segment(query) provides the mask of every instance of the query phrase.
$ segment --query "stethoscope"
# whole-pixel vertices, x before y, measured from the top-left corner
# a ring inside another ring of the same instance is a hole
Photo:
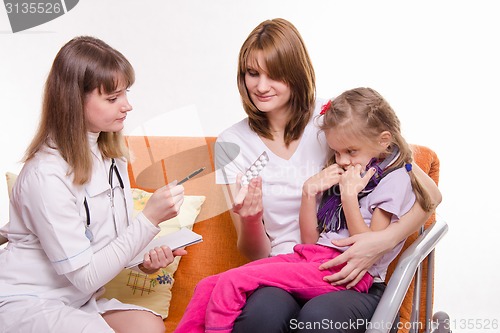
[[[124,184],[121,176],[115,162],[115,158],[112,158],[110,167],[108,180],[110,187],[110,199],[112,211],[113,220],[115,227],[115,231],[117,234],[116,219],[115,215],[114,198],[113,174],[117,174],[116,175],[120,185],[121,189],[124,190]],[[90,229],[90,224],[91,218],[89,206],[85,196],[83,204],[85,208],[86,216],[85,235],[92,243],[94,239],[94,235]],[[125,209],[126,207],[126,198],[125,200]]]

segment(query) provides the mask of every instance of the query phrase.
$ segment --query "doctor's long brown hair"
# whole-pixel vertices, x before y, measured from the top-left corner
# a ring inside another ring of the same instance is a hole
[[[92,160],[87,137],[87,131],[84,108],[85,96],[97,88],[100,93],[111,93],[116,90],[119,84],[124,84],[128,88],[134,83],[135,75],[132,66],[122,54],[97,38],[84,36],[74,38],[63,46],[56,56],[45,84],[41,118],[38,130],[24,156],[24,161],[29,161],[46,144],[58,150],[63,158],[68,164],[75,184],[83,184],[90,180],[92,169]],[[121,132],[101,132],[97,142],[104,157],[111,158],[117,158],[127,156]]]

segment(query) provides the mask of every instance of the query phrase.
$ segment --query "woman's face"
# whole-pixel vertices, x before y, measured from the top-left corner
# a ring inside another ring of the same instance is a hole
[[[123,129],[125,120],[128,112],[132,110],[132,106],[128,103],[126,87],[119,85],[116,91],[109,94],[105,93],[100,94],[97,88],[87,94],[84,105],[84,109],[88,131],[96,133],[103,131],[104,132],[118,132]]]
[[[289,107],[289,102],[291,95],[291,91],[288,85],[281,81],[277,81],[270,78],[267,73],[264,57],[261,51],[255,53],[254,61],[249,61],[249,66],[245,74],[245,84],[251,100],[258,109],[263,112],[287,112]]]

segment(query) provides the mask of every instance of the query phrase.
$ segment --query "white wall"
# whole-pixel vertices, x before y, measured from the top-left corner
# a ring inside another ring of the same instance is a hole
[[[438,248],[436,278],[435,310],[446,310],[455,321],[453,332],[491,332],[480,327],[499,319],[500,299],[499,274],[493,254],[498,235],[498,217],[493,210],[497,201],[492,192],[498,188],[498,151],[492,147],[499,142],[498,124],[491,119],[499,111],[498,94],[500,73],[498,40],[499,24],[496,1],[432,1],[404,2],[400,1],[264,0],[244,1],[226,0],[144,1],[126,0],[114,1],[82,0],[75,8],[60,18],[25,32],[12,34],[5,11],[0,7],[0,140],[3,153],[0,163],[0,173],[20,171],[19,161],[37,126],[43,83],[55,54],[62,45],[76,35],[95,35],[125,53],[137,71],[137,81],[130,94],[134,110],[127,119],[127,132],[142,131],[146,123],[162,124],[154,129],[146,129],[147,134],[180,135],[215,135],[244,116],[235,84],[237,55],[241,44],[253,27],[266,18],[283,17],[293,22],[302,33],[316,69],[319,96],[330,97],[355,86],[371,86],[384,95],[399,115],[408,141],[429,146],[437,152],[441,160],[441,190],[445,199],[438,210],[439,218],[449,222],[450,230]],[[0,223],[8,220],[6,185],[0,181]],[[189,120],[182,116],[185,110],[198,115],[197,120]],[[470,320],[475,322],[467,329]]]

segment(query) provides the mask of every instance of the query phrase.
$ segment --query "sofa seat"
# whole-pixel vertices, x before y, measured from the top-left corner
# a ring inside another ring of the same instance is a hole
[[[207,168],[200,175],[184,183],[186,195],[206,195],[206,200],[194,226],[193,230],[203,236],[203,243],[187,248],[189,254],[183,257],[174,276],[175,280],[172,290],[172,298],[169,314],[165,320],[166,330],[169,333],[174,330],[181,318],[197,284],[204,277],[222,272],[249,262],[236,249],[236,235],[225,199],[224,186],[215,184],[214,151],[215,137],[127,136],[126,140],[132,156],[129,165],[129,174],[132,187],[152,191],[176,179],[182,179],[192,171],[203,167]],[[415,146],[415,162],[437,183],[439,179],[439,161],[436,154],[427,147]],[[401,319],[403,323],[409,321],[414,287],[411,286],[401,308]],[[423,299],[420,313],[425,314],[426,281],[423,281],[421,292]],[[406,241],[405,248],[417,237],[416,233]],[[389,269],[388,278],[394,269],[396,259]],[[426,222],[427,226],[434,222],[434,215]],[[428,267],[425,261],[424,266],[424,277]]]

